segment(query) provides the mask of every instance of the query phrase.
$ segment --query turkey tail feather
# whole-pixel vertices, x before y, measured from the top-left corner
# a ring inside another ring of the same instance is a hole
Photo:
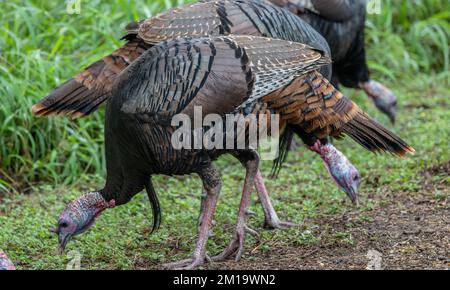
[[[348,135],[365,148],[376,153],[384,151],[392,153],[398,156],[403,156],[408,153],[413,153],[415,150],[394,133],[387,129],[377,122],[369,118],[369,117],[362,112],[358,114],[351,120],[342,127],[342,132]]]
[[[401,157],[407,153],[413,153],[414,149],[395,134],[370,118],[353,102],[336,89],[332,84],[317,71],[313,71],[295,79],[288,85],[262,98],[262,102],[267,102],[267,106],[281,115],[281,119],[294,129],[304,142],[310,146],[315,142],[310,138],[322,139],[330,137],[338,138],[348,135],[365,148],[373,152],[389,152]],[[281,135],[281,156],[275,161],[274,169],[279,168],[285,157],[287,141],[292,137]],[[308,143],[304,140],[308,136]]]
[[[85,116],[96,110],[109,96],[109,92],[104,92],[100,90],[90,89],[78,82],[74,79],[70,79],[50,93],[50,94],[32,107],[32,112],[38,116],[61,115],[71,115],[75,118]]]
[[[133,39],[109,55],[91,65],[83,71],[54,90],[46,97],[41,100],[32,107],[32,112],[37,116],[60,115],[69,115],[76,118],[88,115],[97,109],[103,103],[108,99],[113,84],[117,76],[132,62],[149,48],[142,40],[137,39]]]

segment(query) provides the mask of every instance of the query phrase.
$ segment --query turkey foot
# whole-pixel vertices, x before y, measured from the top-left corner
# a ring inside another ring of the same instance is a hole
[[[192,258],[179,261],[176,262],[163,264],[163,267],[168,269],[185,270],[189,270],[194,269],[203,264],[205,260],[205,257],[194,257],[196,258]]]
[[[211,261],[218,262],[223,261],[234,255],[235,255],[235,261],[238,262],[241,258],[243,253],[245,241],[245,236],[247,232],[254,236],[259,237],[258,233],[254,230],[245,225],[242,225],[237,228],[234,235],[233,239],[225,250],[217,256],[211,257]]]
[[[296,223],[286,221],[282,221],[278,219],[274,219],[268,220],[267,219],[264,221],[263,228],[266,229],[270,230],[279,229],[288,229],[294,227],[298,227],[301,225]]]

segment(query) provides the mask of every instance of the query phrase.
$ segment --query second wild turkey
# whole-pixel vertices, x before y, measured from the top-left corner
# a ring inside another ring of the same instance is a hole
[[[179,37],[235,34],[265,36],[303,43],[325,52],[328,56],[330,51],[326,40],[308,24],[291,13],[268,2],[256,0],[229,0],[225,1],[213,1],[206,3],[199,3],[177,7],[140,22],[128,25],[125,39],[127,43],[109,55],[91,65],[85,70],[56,89],[33,107],[33,112],[38,116],[57,115],[85,116],[96,110],[99,106],[109,98],[111,89],[115,80],[120,73],[146,51],[161,41]],[[343,154],[338,151],[332,144],[326,144],[326,139],[322,140],[324,150],[320,151],[313,148],[315,138],[306,132],[298,132],[309,147],[320,155],[333,179],[342,190],[354,201],[356,196],[359,183],[359,179],[355,181],[354,177],[359,176],[356,169]],[[256,178],[257,190],[265,215],[265,225],[269,228],[282,228],[292,224],[280,221],[268,197],[261,174],[258,172]],[[320,72],[327,78],[331,77],[331,64],[321,66]],[[287,127],[283,141],[293,133]],[[331,155],[335,156],[332,163],[326,156]]]
[[[332,82],[336,87],[339,82],[346,87],[363,89],[379,110],[388,116],[392,123],[395,123],[397,101],[393,92],[380,83],[370,78],[370,75],[366,59],[365,42],[364,30],[365,32],[366,5],[367,1],[363,0],[344,0],[330,1],[328,7],[322,3],[315,4],[321,9],[319,16],[318,11],[305,0],[269,0],[273,3],[281,7],[285,7],[308,23],[323,36],[324,36],[330,46],[333,60],[333,75]]]
[[[185,114],[192,118],[195,106],[202,107],[203,115],[216,114],[224,117],[227,113],[246,117],[252,114],[280,114],[280,127],[291,126],[296,133],[307,132],[316,139],[315,146],[319,151],[321,147],[320,139],[329,136],[339,138],[348,135],[365,148],[374,152],[388,152],[400,156],[414,150],[393,133],[368,117],[359,107],[334,88],[319,72],[321,66],[329,64],[330,60],[323,52],[303,44],[251,36],[231,36],[173,40],[155,45],[134,62],[120,75],[113,88],[107,104],[105,127],[105,142],[107,162],[107,179],[103,189],[83,195],[69,204],[61,214],[56,231],[62,250],[73,236],[84,232],[92,226],[95,220],[105,209],[124,204],[145,187],[152,202],[154,212],[154,229],[160,224],[160,210],[157,196],[150,178],[155,174],[178,175],[197,173],[202,180],[207,195],[199,229],[198,238],[192,258],[166,265],[171,268],[194,268],[204,263],[206,256],[206,243],[221,187],[221,177],[212,162],[227,152],[245,163],[246,173],[234,237],[227,248],[212,260],[223,260],[235,254],[238,260],[242,255],[246,230],[246,214],[255,176],[258,170],[258,155],[251,150],[223,149],[175,149],[170,141],[176,128],[170,124],[176,114]]]

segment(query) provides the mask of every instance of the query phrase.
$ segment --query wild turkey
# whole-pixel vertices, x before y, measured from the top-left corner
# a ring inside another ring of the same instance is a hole
[[[326,38],[331,49],[333,61],[333,75],[332,82],[336,87],[339,82],[346,87],[363,89],[379,110],[388,116],[393,124],[395,122],[397,101],[393,92],[380,83],[370,78],[365,52],[364,32],[366,13],[366,1],[362,0],[338,0],[337,3],[327,6],[321,6],[320,16],[317,10],[304,0],[269,0],[273,3],[281,7],[285,7],[308,23]],[[339,5],[339,9],[335,8]],[[334,19],[332,15],[336,16]]]
[[[33,106],[32,110],[37,116],[60,115],[70,115],[76,117],[88,115],[94,111],[109,97],[109,93],[116,77],[130,64],[147,50],[159,42],[180,37],[196,37],[226,35],[230,34],[239,35],[250,35],[277,38],[306,44],[310,46],[324,51],[329,55],[330,49],[325,39],[308,24],[294,15],[265,1],[255,0],[220,0],[218,1],[209,1],[177,7],[145,20],[130,24],[126,27],[127,33],[122,39],[127,40],[126,44],[101,60],[97,61],[82,72],[59,87]],[[324,76],[331,77],[331,66],[325,66],[320,70]]]
[[[253,183],[258,167],[259,156],[250,148],[246,150],[228,149],[174,149],[171,140],[176,128],[170,124],[174,115],[185,114],[192,119],[196,106],[202,107],[203,116],[217,114],[225,118],[225,113],[242,116],[280,114],[280,128],[290,126],[296,133],[306,132],[316,138],[315,147],[321,150],[320,139],[330,136],[338,138],[348,135],[368,150],[375,152],[388,152],[401,156],[414,150],[394,134],[369,118],[360,108],[334,88],[318,71],[321,66],[329,64],[330,60],[324,52],[299,43],[251,36],[230,36],[173,40],[155,45],[136,60],[120,75],[113,88],[107,104],[105,128],[105,139],[107,163],[107,178],[105,187],[97,192],[89,193],[70,203],[61,216],[56,230],[62,250],[73,236],[87,230],[103,210],[126,203],[145,187],[155,210],[154,227],[159,225],[160,210],[157,197],[150,178],[155,174],[176,175],[196,173],[200,176],[207,194],[197,244],[192,258],[167,265],[176,268],[194,268],[203,263],[206,255],[206,242],[221,186],[220,175],[213,165],[213,161],[225,153],[230,153],[246,165],[246,175],[234,238],[227,249],[212,260],[222,260],[236,253],[236,260],[241,257],[246,230],[246,213]],[[271,123],[267,117],[264,125],[270,127]]]
[[[9,259],[5,253],[0,250],[0,270],[15,270],[15,267],[11,260]]]
[[[33,107],[33,112],[38,116],[53,115],[71,115],[75,117],[85,116],[96,110],[108,98],[115,79],[124,69],[146,51],[157,43],[161,41],[182,36],[200,36],[230,34],[239,34],[265,36],[304,43],[321,50],[329,54],[330,51],[326,40],[306,23],[294,15],[265,1],[257,1],[237,0],[235,1],[217,1],[206,3],[200,3],[178,7],[141,22],[128,25],[125,39],[127,43],[107,57],[90,65],[87,69],[52,92]],[[358,174],[356,169],[333,145],[329,144],[325,147],[336,156],[336,162],[331,162],[321,154],[330,173],[340,188],[344,190],[351,199],[355,200],[359,181],[352,181]],[[262,203],[265,215],[265,225],[269,228],[282,228],[292,224],[280,221],[274,210],[264,187],[262,176],[258,173],[255,181],[259,197]],[[302,138],[307,141],[309,147],[314,146],[314,138],[304,131]],[[331,76],[331,65],[324,65],[320,71],[327,78]],[[293,133],[288,129],[284,139]],[[326,140],[322,140],[325,146]]]

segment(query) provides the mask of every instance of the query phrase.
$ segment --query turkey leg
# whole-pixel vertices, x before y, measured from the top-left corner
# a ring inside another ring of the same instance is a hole
[[[203,211],[199,227],[198,240],[192,258],[172,263],[165,264],[164,267],[172,269],[192,269],[201,265],[205,262],[206,254],[206,245],[209,235],[209,231],[216,208],[221,186],[220,177],[218,171],[210,164],[208,167],[199,172],[199,174],[203,181],[203,185],[206,192]]]
[[[264,180],[260,171],[258,169],[254,180],[258,196],[262,206],[265,215],[264,228],[271,229],[285,229],[293,226],[297,226],[297,224],[291,222],[281,221],[280,220],[272,204],[264,183]]]
[[[247,232],[253,235],[258,235],[255,231],[249,228],[246,224],[247,211],[256,175],[258,170],[259,160],[258,154],[254,151],[247,151],[235,156],[244,163],[246,168],[246,175],[239,209],[234,237],[228,247],[220,254],[218,256],[212,257],[211,261],[222,261],[235,254],[235,260],[239,261],[242,256],[245,240],[245,236]]]
[[[286,229],[290,227],[298,226],[297,224],[290,222],[280,220],[273,206],[268,193],[265,186],[264,180],[261,173],[258,168],[254,181],[256,188],[257,193],[265,216],[264,221],[263,227],[267,229]],[[201,200],[199,220],[200,225],[202,218],[204,210],[204,205],[207,192],[203,191]]]

